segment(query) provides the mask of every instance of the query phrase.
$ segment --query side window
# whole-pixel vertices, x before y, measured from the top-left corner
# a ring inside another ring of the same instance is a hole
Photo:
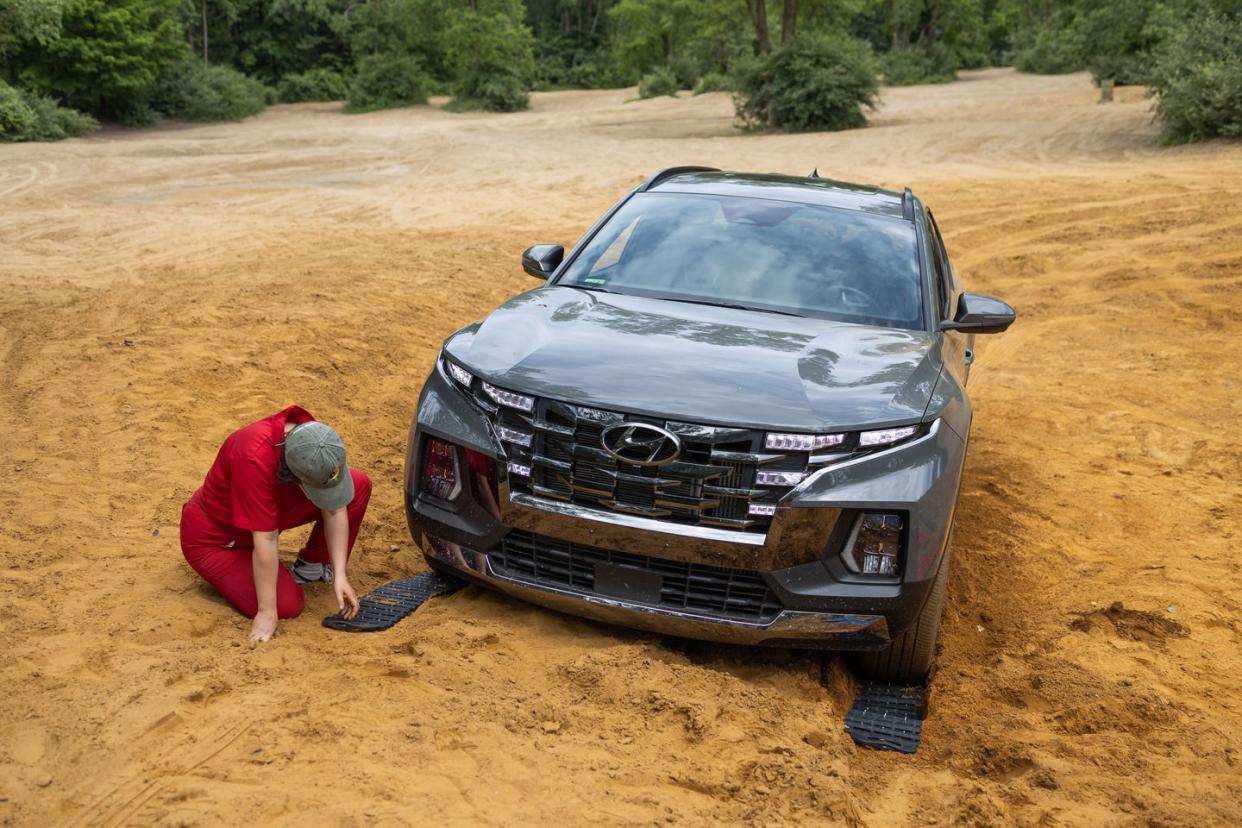
[[[927,215],[932,232],[933,250],[933,256],[937,278],[937,291],[940,307],[941,318],[948,318],[953,314],[951,304],[955,290],[952,271],[940,232],[933,215],[928,211]]]

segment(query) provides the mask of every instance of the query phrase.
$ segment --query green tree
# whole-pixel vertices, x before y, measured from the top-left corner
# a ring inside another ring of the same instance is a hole
[[[472,0],[469,7],[450,9],[446,17],[447,26],[443,33],[445,57],[453,78],[453,90],[459,106],[478,106],[493,111],[514,111],[528,107],[528,93],[534,73],[533,35],[524,22],[524,7],[521,0]]]
[[[64,0],[0,0],[0,79],[7,78],[11,80],[15,76],[18,63],[7,59],[19,50],[24,42],[44,46],[59,37],[64,4]]]
[[[179,0],[65,0],[60,35],[41,45],[27,41],[20,57],[23,66],[18,77],[24,85],[52,95],[72,107],[103,117],[124,117],[144,105],[146,95],[163,70],[185,55],[187,50],[176,15]]]

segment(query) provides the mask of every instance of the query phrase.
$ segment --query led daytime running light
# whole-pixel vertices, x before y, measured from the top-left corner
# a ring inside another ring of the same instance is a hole
[[[528,413],[533,412],[534,401],[532,397],[519,394],[495,387],[487,382],[483,382],[482,387],[485,393],[497,403]]]
[[[859,447],[870,447],[888,445],[901,441],[915,434],[919,430],[917,426],[904,427],[866,431],[860,434]]]
[[[809,434],[769,433],[766,437],[765,445],[767,449],[798,451],[811,451],[823,448],[840,445],[844,442],[846,434]]]

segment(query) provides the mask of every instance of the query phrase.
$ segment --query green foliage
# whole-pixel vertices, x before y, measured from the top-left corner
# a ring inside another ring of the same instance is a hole
[[[535,73],[532,31],[523,23],[524,7],[521,0],[476,0],[477,9],[453,8],[447,13],[447,27],[443,35],[446,61],[454,79],[452,87],[459,106],[480,108],[496,112],[510,112],[525,109],[529,106],[528,90]]]
[[[53,141],[85,134],[98,128],[98,122],[88,115],[60,106],[51,98],[35,93],[24,92],[0,80],[0,140],[11,141]]]
[[[0,61],[18,51],[24,41],[42,46],[49,43],[59,36],[64,4],[64,0],[0,0]],[[4,74],[2,65],[0,65],[0,75]]]
[[[179,0],[65,0],[59,35],[42,44],[26,42],[19,59],[24,66],[19,75],[23,85],[57,98],[69,106],[102,117],[120,117],[142,106],[142,100],[165,67],[185,54],[186,50],[175,13]]]
[[[1151,73],[1151,85],[1158,98],[1154,112],[1162,128],[1162,139],[1168,143],[1183,143],[1217,137],[1242,137],[1242,11],[1229,15],[1212,12],[1188,17],[1175,27],[1156,51]]]
[[[881,57],[882,70],[885,83],[892,86],[899,86],[949,82],[956,79],[955,62],[944,45],[937,44],[926,48],[908,48],[891,51]]]
[[[711,92],[726,91],[733,91],[734,87],[734,83],[730,77],[722,73],[716,72],[709,72],[701,77],[695,85],[693,91],[693,95],[699,95]]]
[[[428,81],[418,61],[410,56],[392,54],[366,56],[359,63],[347,97],[347,110],[355,112],[371,111],[426,103],[428,95]]]
[[[1014,65],[1019,71],[1037,74],[1063,74],[1082,70],[1086,65],[1086,51],[1077,30],[1069,26],[1060,28],[1040,29],[1029,33],[1014,55]]]
[[[638,97],[645,99],[663,96],[675,96],[680,87],[677,78],[668,68],[660,67],[644,75],[640,80],[638,86]]]
[[[698,64],[693,58],[685,55],[680,55],[671,60],[668,67],[675,79],[679,89],[686,90],[692,90],[702,73]]]
[[[346,99],[349,93],[349,82],[342,73],[329,69],[320,68],[287,75],[279,81],[276,88],[277,98],[281,103],[293,103],[317,101],[336,101]]]
[[[874,109],[879,91],[876,60],[867,44],[845,36],[818,35],[799,37],[787,45],[740,65],[736,73],[735,109],[745,125],[784,131],[838,130],[866,126],[863,108]]]
[[[151,104],[154,109],[171,117],[186,121],[207,122],[243,119],[261,112],[267,104],[268,95],[264,85],[228,66],[207,65],[192,57],[172,65],[161,76],[153,92]]]

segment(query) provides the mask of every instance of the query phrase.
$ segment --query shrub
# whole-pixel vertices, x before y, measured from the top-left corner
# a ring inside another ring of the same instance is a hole
[[[426,103],[428,95],[428,83],[417,60],[407,55],[381,54],[364,57],[358,63],[356,73],[348,91],[347,110],[357,112],[393,108]]]
[[[1154,112],[1162,127],[1162,139],[1168,143],[1183,143],[1221,136],[1242,136],[1242,13],[1227,17],[1214,12],[1189,17],[1173,29],[1156,51],[1151,73],[1151,88],[1158,97]]]
[[[171,117],[187,121],[206,122],[232,120],[241,120],[262,111],[267,104],[267,91],[262,83],[246,76],[231,67],[205,64],[195,59],[189,59],[174,64],[165,71],[157,82],[151,102],[154,109]]]
[[[59,106],[53,99],[36,93],[24,92],[0,81],[0,139],[11,141],[53,141],[84,134],[98,128],[98,122],[93,118],[78,111]]]
[[[481,109],[494,112],[513,112],[527,109],[529,105],[529,96],[526,83],[522,78],[511,72],[496,72],[492,74],[471,74],[459,81],[453,108],[458,110]]]
[[[11,141],[31,140],[28,137],[34,127],[36,115],[20,91],[0,80],[0,138]]]
[[[1079,71],[1086,67],[1085,50],[1077,31],[1071,27],[1041,29],[1025,38],[1025,43],[1019,46],[1014,56],[1014,65],[1019,71],[1036,74],[1064,74]]]
[[[953,59],[943,46],[937,45],[929,48],[914,48],[893,50],[884,55],[881,60],[884,82],[889,85],[898,86],[950,82],[957,79]]]
[[[691,58],[684,56],[674,58],[669,64],[669,68],[676,80],[678,89],[687,90],[692,90],[701,76],[701,71],[697,62]]]
[[[638,96],[644,99],[662,96],[676,96],[679,86],[677,78],[668,67],[659,67],[640,78],[638,86]]]
[[[447,64],[453,76],[454,103],[458,109],[479,108],[496,112],[512,112],[529,107],[528,90],[536,69],[533,56],[534,38],[524,21],[525,7],[521,0],[493,0],[489,2],[472,4],[472,9],[456,8],[449,10],[443,40]]]
[[[770,53],[739,63],[735,73],[736,91],[734,97],[737,114],[747,126],[787,131],[838,130],[866,126],[863,108],[875,109],[879,87],[874,56],[866,44],[846,36],[804,36]]]
[[[724,91],[733,91],[734,86],[731,78],[724,74],[717,72],[709,72],[701,77],[695,85],[693,91],[693,95],[699,95],[711,92]]]
[[[318,68],[299,73],[294,73],[284,76],[279,82],[276,89],[279,102],[290,103],[345,100],[349,92],[349,83],[341,73],[330,69]]]

